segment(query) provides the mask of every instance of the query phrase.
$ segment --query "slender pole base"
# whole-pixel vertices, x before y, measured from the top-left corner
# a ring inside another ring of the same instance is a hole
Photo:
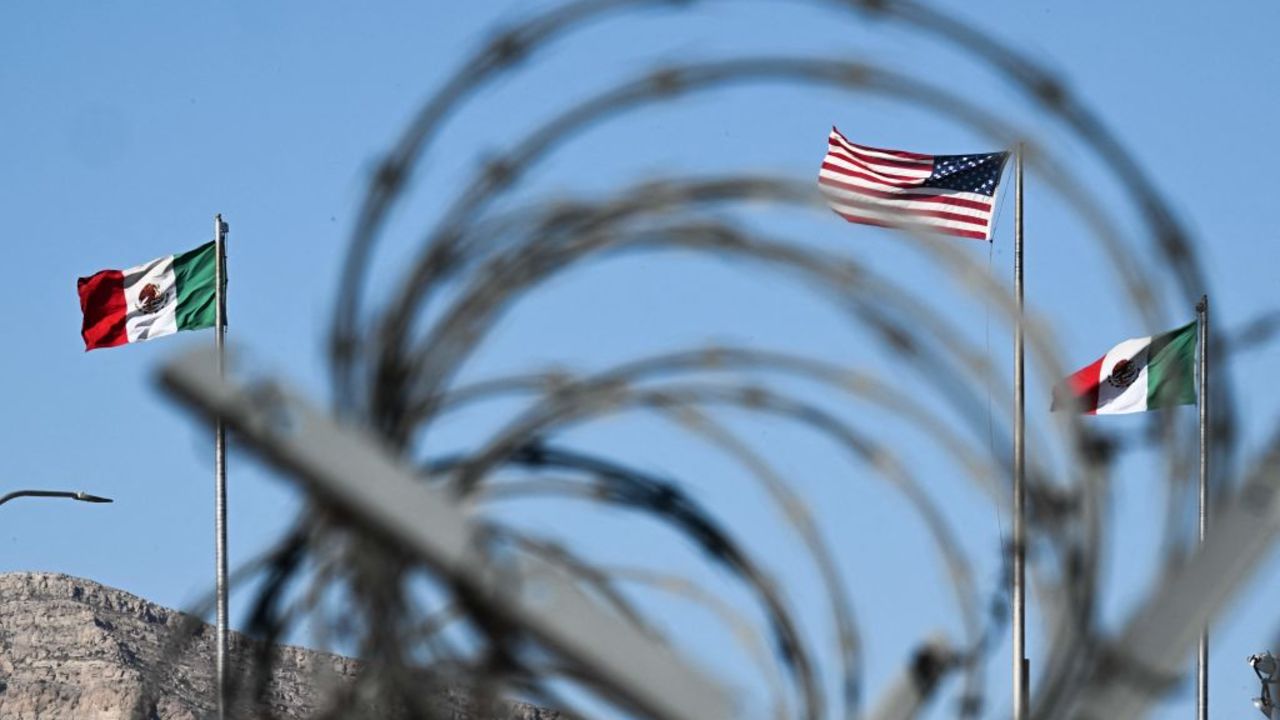
[[[1012,647],[1013,720],[1026,720],[1029,712],[1029,662],[1026,657],[1025,644],[1025,560],[1026,554],[1025,421],[1024,352],[1023,323],[1024,317],[1023,256],[1023,147],[1020,142],[1015,153],[1015,228],[1014,251],[1014,289],[1017,311],[1014,346],[1014,418],[1013,439],[1014,445],[1013,468],[1012,617],[1013,642]]]
[[[1198,366],[1199,454],[1199,476],[1198,543],[1203,544],[1207,530],[1208,510],[1208,481],[1209,457],[1208,412],[1208,298],[1203,295],[1197,306],[1199,362]],[[1201,631],[1197,656],[1197,720],[1208,720],[1208,630],[1205,626]]]
[[[215,536],[216,590],[216,674],[218,719],[225,720],[228,716],[228,614],[226,500],[225,431],[223,422],[220,416],[215,423]],[[218,371],[220,376],[224,374],[225,282],[225,254],[224,237],[227,227],[219,213],[215,216],[216,290],[215,342],[218,356]]]

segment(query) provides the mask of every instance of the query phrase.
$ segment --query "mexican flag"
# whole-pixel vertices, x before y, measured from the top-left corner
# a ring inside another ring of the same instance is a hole
[[[1089,414],[1121,414],[1139,412],[1171,406],[1196,403],[1195,372],[1197,335],[1197,324],[1194,322],[1160,335],[1125,340],[1108,351],[1106,355],[1068,377],[1055,388],[1052,410],[1069,409],[1074,406]]]
[[[125,270],[106,270],[79,279],[77,285],[83,316],[82,333],[86,351],[142,341],[175,333],[180,330],[191,330],[214,326],[216,316],[215,297],[216,247],[213,241],[181,254],[165,256]]]

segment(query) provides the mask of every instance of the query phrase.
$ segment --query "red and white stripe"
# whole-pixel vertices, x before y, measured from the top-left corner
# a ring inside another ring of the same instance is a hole
[[[903,151],[882,149],[851,143],[834,127],[829,136],[829,147],[819,173],[820,187],[835,212],[851,222],[892,227],[917,228],[951,235],[984,240],[990,240],[995,198],[981,193],[967,192],[921,186],[934,170],[934,156]]]

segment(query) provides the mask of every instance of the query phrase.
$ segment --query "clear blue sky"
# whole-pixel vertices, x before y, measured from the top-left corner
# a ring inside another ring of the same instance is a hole
[[[195,9],[163,5],[25,3],[0,6],[0,207],[8,272],[0,296],[5,308],[0,489],[32,486],[83,489],[115,497],[111,507],[25,501],[0,509],[0,570],[52,570],[91,578],[173,607],[209,589],[213,564],[211,439],[154,389],[154,368],[184,345],[213,342],[208,331],[89,354],[82,352],[74,279],[107,267],[126,267],[207,241],[216,211],[230,221],[230,336],[322,400],[327,397],[323,346],[343,248],[371,169],[416,107],[498,23],[529,13],[537,3],[232,3]],[[1063,72],[1149,171],[1198,239],[1218,325],[1229,329],[1277,307],[1274,277],[1280,256],[1271,209],[1280,58],[1273,49],[1280,8],[1272,4],[1006,2],[983,5],[948,3],[948,8]],[[745,52],[871,58],[963,91],[1011,121],[1038,117],[1001,80],[952,50],[893,25],[854,22],[806,4],[743,1],[612,19],[565,43],[531,73],[496,84],[451,125],[393,224],[377,272],[376,297],[390,293],[399,263],[475,161],[504,148],[570,98],[582,98],[662,62]],[[560,277],[507,316],[466,373],[469,378],[560,363],[585,369],[712,339],[786,349],[892,373],[888,359],[795,282],[735,265],[667,254],[610,261]],[[860,142],[930,152],[982,151],[988,142],[948,120],[880,98],[765,84],[719,91],[593,129],[539,170],[521,192],[532,196],[598,192],[674,170],[710,173],[741,169],[813,178],[832,123]],[[870,699],[929,630],[958,631],[951,603],[936,602],[945,577],[902,499],[825,443],[790,427],[732,419],[811,500],[852,590],[866,637]],[[1028,179],[1028,301],[1060,328],[1067,366],[1082,366],[1119,340],[1164,329],[1144,326],[1109,284],[1114,277],[1082,224]],[[647,468],[678,476],[737,529],[770,528],[748,542],[776,569],[816,639],[828,630],[813,571],[788,565],[798,549],[741,470],[654,421],[634,418],[573,433],[572,440],[608,448]],[[1115,476],[1103,616],[1114,627],[1151,583],[1165,506],[1158,462],[1136,456]],[[855,256],[902,282],[937,285],[936,303],[981,343],[988,328],[986,309],[877,229],[847,226],[836,219],[751,212],[741,217]],[[521,519],[535,530],[565,532],[603,560],[631,561],[649,551],[654,563],[716,580],[686,549],[627,517],[538,505]],[[1275,592],[1259,581],[1214,633],[1212,704],[1215,717],[1247,716],[1256,686],[1242,659],[1275,638]],[[232,561],[249,558],[276,537],[299,506],[288,484],[239,453],[232,453],[230,502]],[[984,593],[997,580],[998,517],[934,452],[912,458],[975,558]],[[678,602],[652,600],[693,654],[717,664],[747,698],[759,695],[727,635]],[[1276,422],[1280,391],[1264,381],[1239,398],[1247,448],[1256,448]],[[912,431],[843,407],[851,420],[899,450],[927,444]],[[493,410],[461,417],[441,435],[441,447],[464,443],[498,421]],[[1234,361],[1235,382],[1271,375],[1276,351],[1269,347]],[[1012,207],[1006,201],[991,259],[993,272],[1008,280]],[[1076,172],[1104,196],[1116,187],[1094,158],[1077,152]],[[992,701],[1005,707],[1007,650],[990,665]],[[1160,717],[1189,717],[1194,697],[1189,684],[1161,708]],[[1069,159],[1077,149],[1059,127],[1041,124],[1038,135]],[[1147,253],[1130,209],[1116,201],[1133,254]],[[992,318],[990,341],[995,362],[1007,365],[1008,333]],[[1043,384],[1032,386],[1030,412],[1042,418],[1048,399]],[[1118,417],[1114,426],[1133,432],[1141,420]],[[954,687],[933,714],[951,714]],[[985,263],[988,248],[972,243],[975,258]]]

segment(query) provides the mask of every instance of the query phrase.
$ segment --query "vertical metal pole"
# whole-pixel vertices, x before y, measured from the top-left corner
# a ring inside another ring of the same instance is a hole
[[[1208,414],[1208,303],[1206,294],[1200,300],[1196,307],[1198,323],[1198,343],[1199,356],[1198,371],[1199,451],[1200,455],[1199,478],[1198,543],[1203,544],[1207,529],[1209,449]],[[1208,631],[1207,626],[1201,629],[1197,658],[1197,720],[1208,720]]]
[[[1013,526],[1012,630],[1013,720],[1026,720],[1028,716],[1029,672],[1025,649],[1025,567],[1026,545],[1025,470],[1025,404],[1023,323],[1024,317],[1023,258],[1023,146],[1020,142],[1015,151],[1015,228],[1014,251],[1014,288],[1017,313],[1014,344],[1014,387]]]
[[[215,425],[215,533],[216,591],[216,674],[218,719],[223,720],[227,719],[228,640],[227,538],[226,521],[225,431],[223,421],[219,416]],[[215,342],[218,360],[218,371],[220,378],[224,373],[225,283],[225,254],[224,235],[227,229],[219,213],[215,217],[215,252],[216,258],[215,281]]]

